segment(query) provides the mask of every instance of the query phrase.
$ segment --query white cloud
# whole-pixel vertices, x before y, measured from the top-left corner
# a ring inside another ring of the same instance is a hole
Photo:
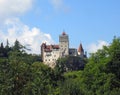
[[[20,15],[24,13],[29,10],[32,6],[33,0],[0,0],[0,20],[3,20],[7,18],[13,17],[17,15]]]
[[[63,5],[63,0],[51,0],[51,2],[54,8],[57,9],[61,8]]]
[[[40,46],[42,42],[47,42],[45,43],[50,44],[54,42],[51,37],[51,35],[46,33],[42,32],[39,28],[35,27],[30,28],[29,26],[22,23],[18,17],[23,14],[25,13],[32,8],[33,4],[33,2],[36,0],[0,0],[0,22],[1,20],[0,27],[0,42],[6,42],[7,38],[8,39],[10,44],[13,45],[13,44],[16,39],[20,41],[21,43],[21,44],[25,45],[30,44],[30,47],[27,48],[30,48],[32,50],[31,53],[35,53],[39,54],[40,52]]]
[[[88,51],[88,53],[94,53],[98,51],[96,50],[102,49],[104,45],[105,46],[108,46],[109,45],[106,41],[100,40],[96,43],[93,43],[89,45],[87,49]]]
[[[28,47],[32,50],[31,53],[35,53],[40,54],[40,46],[42,42],[46,42],[47,44],[51,44],[55,42],[53,41],[50,34],[44,33],[38,28],[34,27],[33,28],[29,28],[29,26],[25,25],[21,22],[20,21],[18,18],[13,18],[15,19],[10,19],[6,20],[5,24],[6,24],[7,29],[3,31],[0,31],[0,37],[1,35],[0,40],[2,40],[4,43],[6,40],[7,39],[10,41],[8,42],[13,44],[16,39],[20,41],[21,43],[21,44],[25,45],[30,44],[30,47]]]
[[[61,10],[65,12],[66,13],[68,13],[70,10],[70,6],[69,8],[66,4],[65,6],[64,0],[50,0],[51,3],[54,9],[58,11],[59,10]]]

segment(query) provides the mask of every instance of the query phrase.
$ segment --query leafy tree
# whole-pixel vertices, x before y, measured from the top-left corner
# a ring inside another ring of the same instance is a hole
[[[1,82],[0,86],[1,85],[0,87],[1,95],[21,95],[24,85],[25,85],[29,78],[27,77],[29,72],[28,72],[29,70],[27,69],[29,69],[27,64],[21,62],[17,63],[14,62],[10,63],[6,63],[8,64],[5,70],[4,68],[3,68],[0,73],[1,75],[2,73],[1,79],[0,77],[1,81]]]
[[[25,91],[25,95],[29,95],[31,92],[31,95],[48,95],[48,94],[53,92],[51,92],[52,84],[51,76],[53,72],[52,69],[42,63],[37,63],[39,62],[35,63],[32,64],[30,69],[31,69],[30,73],[31,71],[31,77],[29,81],[25,86],[24,91]]]
[[[55,69],[59,71],[57,72],[61,72],[62,73],[68,71],[80,70],[84,69],[84,67],[87,62],[87,60],[85,59],[80,58],[80,57],[73,56],[69,56],[67,57],[58,59],[56,65]]]
[[[107,65],[108,72],[115,74],[118,79],[120,80],[120,38],[114,38],[112,43],[109,47],[108,53],[109,51],[110,60]]]
[[[19,51],[20,52],[22,48],[22,52],[23,50],[23,48],[24,46],[20,44],[21,43],[17,40],[16,40],[13,47],[13,51]]]
[[[104,46],[103,49],[99,50],[95,53],[91,54],[90,58],[88,60],[79,58],[80,57],[74,57],[72,56],[59,59],[57,61],[56,68],[52,69],[42,63],[41,64],[41,59],[40,55],[37,55],[27,54],[25,46],[21,45],[19,41],[16,40],[13,46],[11,47],[10,48],[8,40],[6,46],[4,46],[1,42],[0,49],[0,95],[119,95],[120,91],[120,38],[114,38],[112,43],[108,46]]]
[[[67,79],[67,80],[62,83],[61,82],[60,89],[60,95],[83,95],[83,92],[81,91],[79,82],[75,80],[71,79]]]
[[[81,79],[82,75],[81,77],[82,71],[70,71],[65,73],[64,74],[65,80],[61,82],[59,86],[60,86],[60,95],[84,95],[84,94],[81,87],[83,87],[81,85],[81,81],[80,83]]]
[[[119,93],[120,86],[120,82],[119,78],[120,70],[119,71],[120,64],[119,60],[120,56],[119,57],[120,53],[119,51],[120,49],[120,39],[118,38],[114,38],[112,43],[108,46],[104,46],[103,49],[99,50],[95,53],[90,56],[88,63],[85,68],[82,74],[81,82],[83,87],[82,86],[83,90],[83,91],[85,95],[94,95],[92,94],[101,95],[112,95],[112,94],[116,89],[116,93]],[[113,93],[116,95],[118,94]]]

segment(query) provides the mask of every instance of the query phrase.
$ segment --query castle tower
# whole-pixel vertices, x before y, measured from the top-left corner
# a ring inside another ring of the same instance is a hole
[[[60,53],[60,57],[68,56],[69,54],[69,39],[68,35],[64,32],[63,31],[62,35],[59,36],[59,41]]]
[[[78,56],[83,57],[84,57],[84,50],[82,46],[82,45],[81,43],[78,49]]]

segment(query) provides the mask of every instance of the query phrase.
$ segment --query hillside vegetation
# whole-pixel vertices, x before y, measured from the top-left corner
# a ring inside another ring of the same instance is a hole
[[[20,42],[16,40],[13,46],[9,47],[9,43],[8,40],[5,47],[2,42],[0,48],[0,95],[119,95],[120,91],[120,38],[118,38],[114,37],[114,38],[110,45],[108,46],[104,46],[103,49],[99,50],[95,53],[91,54],[89,58],[87,59],[80,59],[76,57],[70,57],[66,58],[58,59],[56,67],[53,69],[45,65],[41,62],[41,58],[40,55],[34,55],[26,53],[26,47],[20,44]],[[74,65],[78,64],[78,68]]]

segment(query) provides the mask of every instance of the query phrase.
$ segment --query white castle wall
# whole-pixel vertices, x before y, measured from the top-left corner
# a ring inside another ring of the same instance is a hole
[[[53,49],[52,52],[44,52],[43,56],[44,56],[43,62],[47,65],[53,68],[56,64],[56,61],[59,57],[59,49]]]

